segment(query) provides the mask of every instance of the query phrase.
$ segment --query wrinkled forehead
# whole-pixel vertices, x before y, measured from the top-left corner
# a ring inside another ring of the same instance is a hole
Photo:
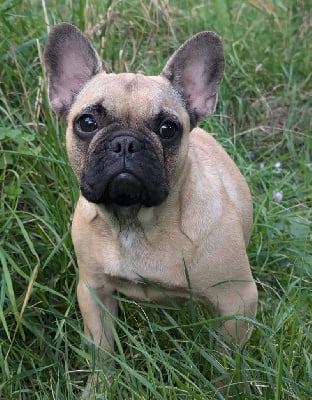
[[[104,108],[108,112],[120,118],[126,117],[132,119],[142,118],[146,115],[156,114],[160,108],[165,108],[179,114],[185,112],[182,99],[175,91],[167,79],[160,76],[146,76],[139,74],[124,73],[122,74],[110,74],[102,73],[95,76],[83,89],[78,95],[69,115],[69,119],[73,118],[84,109],[96,104],[101,104]]]

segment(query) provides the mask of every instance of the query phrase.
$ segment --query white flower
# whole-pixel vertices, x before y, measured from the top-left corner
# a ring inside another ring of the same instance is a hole
[[[283,200],[283,193],[282,191],[278,191],[274,193],[273,198],[274,201],[279,203],[280,202]]]
[[[281,162],[276,162],[275,165],[276,170],[277,169],[281,168],[282,164]]]
[[[280,174],[282,172],[281,167],[282,167],[282,163],[280,162],[276,162],[275,165],[275,172],[276,174]]]

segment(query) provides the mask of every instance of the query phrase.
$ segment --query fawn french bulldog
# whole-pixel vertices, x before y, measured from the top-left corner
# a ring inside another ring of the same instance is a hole
[[[201,32],[190,38],[171,57],[158,77],[132,73],[106,73],[94,48],[87,38],[73,25],[63,23],[54,27],[49,35],[45,51],[45,60],[49,89],[49,98],[52,109],[64,119],[67,125],[66,142],[68,157],[79,182],[81,193],[72,222],[72,236],[79,267],[78,299],[86,333],[106,351],[114,351],[110,317],[104,307],[115,316],[117,311],[115,291],[142,301],[163,301],[164,297],[187,300],[191,288],[193,297],[221,316],[234,316],[222,325],[225,333],[241,344],[245,342],[251,329],[245,321],[233,317],[238,315],[254,318],[257,306],[257,289],[252,276],[246,250],[252,226],[252,204],[247,184],[232,160],[212,136],[196,126],[199,121],[214,112],[217,100],[217,89],[224,70],[224,55],[220,38],[214,32]],[[149,281],[157,283],[163,290],[157,290]],[[97,298],[106,306],[99,306]]]

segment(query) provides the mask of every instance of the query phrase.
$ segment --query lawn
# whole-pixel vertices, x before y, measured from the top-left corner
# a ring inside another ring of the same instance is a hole
[[[213,30],[222,36],[226,57],[226,72],[221,84],[217,112],[200,124],[215,136],[234,159],[249,183],[254,203],[254,231],[247,251],[260,295],[258,311],[251,339],[243,349],[233,348],[225,354],[220,352],[214,327],[216,322],[201,305],[191,301],[185,306],[162,307],[155,304],[139,304],[123,297],[119,299],[119,315],[115,329],[116,353],[111,357],[115,364],[111,385],[105,386],[106,399],[200,399],[255,399],[280,400],[312,398],[312,181],[312,14],[309,0],[218,0],[156,0],[152,1],[84,0],[59,2],[50,0],[3,0],[0,5],[0,248],[0,400],[48,399],[67,400],[79,398],[90,371],[101,369],[102,365],[94,363],[94,354],[88,351],[76,299],[77,267],[70,236],[71,217],[78,194],[78,187],[67,160],[64,144],[65,125],[49,110],[42,56],[49,27],[60,21],[73,22],[91,38],[105,62],[107,71],[137,71],[157,75],[173,51],[191,35],[202,30]]]

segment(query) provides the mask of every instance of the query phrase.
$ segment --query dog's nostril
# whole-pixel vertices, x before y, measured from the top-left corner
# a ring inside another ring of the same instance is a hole
[[[141,147],[139,142],[134,139],[134,140],[129,143],[128,146],[128,152],[130,153],[134,153],[140,151]]]
[[[124,145],[123,145],[122,141],[114,139],[111,143],[110,142],[109,149],[114,153],[122,153],[124,149]]]
[[[113,152],[117,153],[121,153],[122,151],[123,146],[122,145],[120,142],[116,142],[118,143],[114,143],[113,148],[112,147]]]

